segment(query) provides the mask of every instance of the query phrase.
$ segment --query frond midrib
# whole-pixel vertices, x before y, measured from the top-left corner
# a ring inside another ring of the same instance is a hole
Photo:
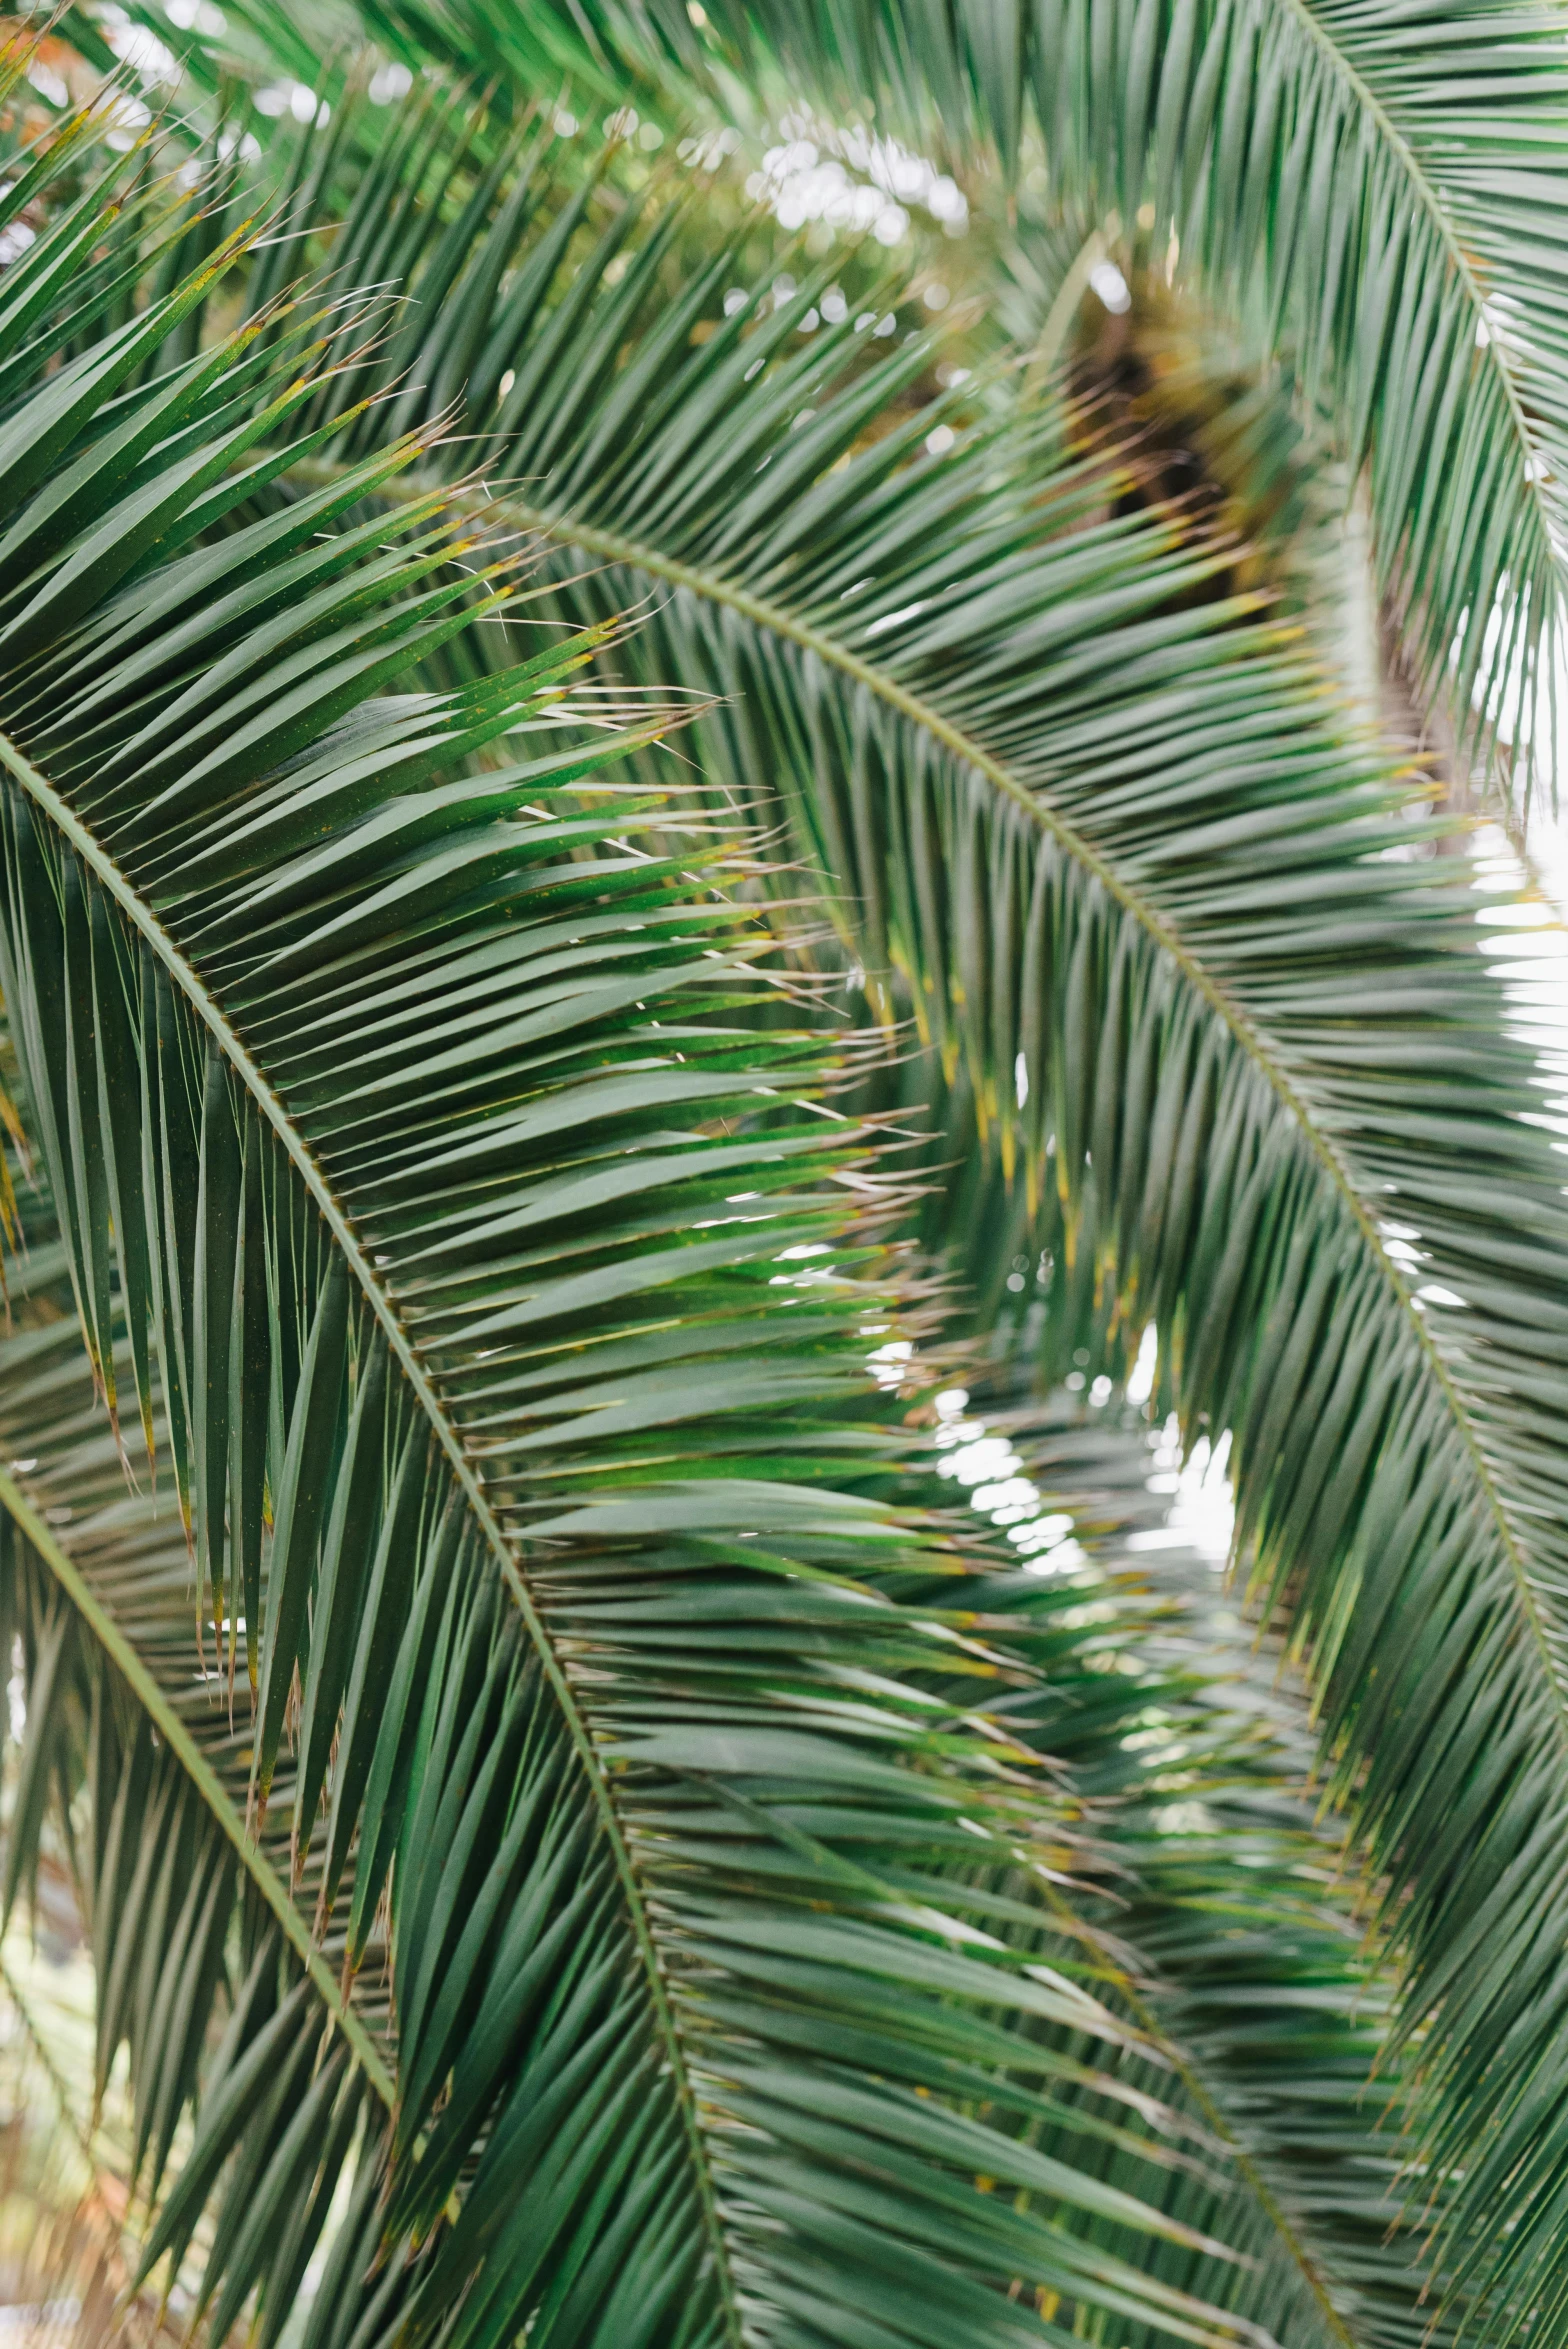
[[[175,1706],[17,1480],[0,1469],[0,1503],[55,1578],[187,1774],[275,1917],[372,2087],[389,2108],[394,2100],[394,2084],[381,2053],[312,1938],[289,1890],[229,1798],[219,1778]]]
[[[783,605],[754,594],[726,575],[682,562],[628,535],[578,521],[563,512],[486,490],[451,493],[455,510],[511,524],[678,586],[802,647],[863,688],[984,777],[1094,878],[1171,961],[1225,1027],[1280,1101],[1348,1214],[1400,1313],[1401,1319],[1446,1407],[1506,1557],[1525,1624],[1550,1693],[1558,1744],[1568,1765],[1568,1700],[1552,1662],[1551,1642],[1518,1538],[1469,1411],[1408,1284],[1390,1255],[1338,1149],[1312,1116],[1300,1089],[1259,1028],[1206,968],[1166,915],[1133,887],[1079,829],[939,708]],[[428,492],[430,485],[406,476],[377,485],[376,495],[401,504]],[[311,483],[331,481],[347,469],[326,460],[306,459],[291,469],[290,478]]]
[[[713,2178],[685,2056],[647,1914],[647,1904],[604,1768],[568,1677],[473,1463],[344,1209],[278,1095],[184,954],[97,838],[5,733],[0,732],[0,764],[7,768],[81,858],[163,963],[270,1125],[345,1258],[436,1436],[516,1604],[560,1710],[611,1848],[688,2140],[704,2223],[713,2251],[729,2340],[740,2349],[743,2335]],[[279,1877],[250,1839],[196,1743],[142,1662],[19,1488],[0,1471],[0,1498],[65,1586],[175,1749],[276,1912],[386,2103],[395,2102],[395,2086],[357,2015],[353,2015]]]

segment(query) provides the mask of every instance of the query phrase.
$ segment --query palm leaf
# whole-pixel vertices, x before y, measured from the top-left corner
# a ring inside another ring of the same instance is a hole
[[[909,2051],[986,2044],[997,2103],[1056,2063],[1039,2023],[1128,2037],[1087,1990],[935,1910],[888,1907],[867,1888],[862,1849],[1029,1835],[1039,1799],[1031,1757],[922,1695],[915,1672],[970,1616],[932,1607],[964,1563],[941,1527],[893,1506],[902,1449],[865,1393],[863,1317],[898,1310],[863,1142],[810,1109],[834,1071],[812,1034],[759,1036],[738,1018],[771,935],[726,900],[702,841],[653,855],[635,837],[658,816],[608,770],[671,722],[659,704],[573,695],[592,634],[446,690],[385,691],[517,594],[510,561],[480,567],[423,496],[395,530],[356,515],[426,441],[395,440],[318,492],[279,507],[267,484],[316,450],[340,405],[300,320],[272,312],[167,367],[159,353],[238,246],[228,238],[205,269],[61,365],[68,304],[26,346],[36,382],[0,431],[0,505],[13,554],[0,615],[4,991],[87,1354],[74,1391],[14,1382],[10,1517],[97,1642],[93,1928],[109,1936],[103,2038],[130,2038],[143,2158],[156,2185],[210,2013],[228,2007],[190,2149],[149,2233],[145,2263],[182,2259],[209,2203],[215,2214],[198,2304],[220,2335],[258,2292],[263,2342],[275,2340],[346,2163],[357,2183],[309,2337],[670,2343],[1046,2338],[1011,2284],[1210,2338],[1205,2309],[1080,2237],[1062,2215],[1087,2204],[1133,2229],[1196,2244],[1184,2225],[992,2120],[906,2087]],[[89,1379],[113,1414],[134,1393],[158,1490],[79,1509],[79,1478],[113,1471],[114,1417],[83,1446]],[[1009,1671],[979,1640],[968,1679]],[[41,1507],[18,1477],[74,1495]]]
[[[805,330],[821,288],[724,307],[730,258],[672,285],[658,226],[630,248],[624,211],[580,261],[551,239],[549,200],[532,238],[497,195],[494,232],[515,291],[499,324],[485,306],[498,252],[480,237],[409,366],[410,382],[468,381],[466,422],[490,435],[487,486],[471,506],[560,544],[561,608],[586,618],[654,591],[669,599],[620,657],[625,669],[727,695],[693,732],[714,793],[786,823],[827,887],[850,952],[969,1074],[983,1131],[1062,1203],[1064,1258],[1092,1247],[1095,1291],[1130,1338],[1154,1319],[1186,1426],[1234,1429],[1244,1550],[1266,1606],[1286,1597],[1322,1690],[1331,1770],[1397,1906],[1410,2023],[1431,2012],[1428,2076],[1451,2092],[1439,2157],[1469,2165],[1460,2226],[1510,2215],[1515,2260],[1543,2258],[1568,2170],[1552,2132],[1539,2133],[1561,2033],[1562,1832],[1568,1733],[1558,1662],[1563,1510],[1555,1432],[1563,1398],[1542,1318],[1563,1310],[1564,1202],[1531,1060],[1482,961],[1469,869],[1441,861],[1396,780],[1333,729],[1316,676],[1232,606],[1204,600],[1216,560],[1168,518],[1106,513],[1117,483],[1074,456],[1062,421],[971,423],[946,455],[921,452],[934,410],[903,407],[931,348],[919,335],[874,361],[853,319]],[[344,222],[350,254],[391,202],[380,184]],[[1496,1964],[1453,1961],[1484,1914]],[[350,429],[367,458],[382,427],[370,412]],[[568,589],[585,554],[606,568]]]

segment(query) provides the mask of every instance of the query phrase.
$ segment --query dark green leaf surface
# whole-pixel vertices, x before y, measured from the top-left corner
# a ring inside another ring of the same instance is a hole
[[[540,169],[537,141],[436,106],[312,175],[352,326],[269,308],[275,261],[253,271],[250,324],[198,351],[196,326],[227,254],[210,210],[166,252],[153,304],[81,348],[85,310],[118,264],[92,214],[4,282],[7,994],[96,1379],[112,1411],[132,1392],[191,1537],[164,1518],[169,1654],[207,1729],[235,1705],[222,1839],[247,1871],[254,1921],[218,2072],[163,2247],[177,2253],[225,2177],[204,2291],[226,2324],[259,2285],[279,2323],[333,2185],[357,2146],[354,2200],[314,2336],[816,2343],[1041,2338],[1040,2320],[1206,2331],[1204,2299],[1292,2338],[1404,2337],[1405,2277],[1368,2247],[1389,2207],[1386,2165],[1349,2123],[1375,2035],[1350,2046],[1320,2022],[1350,2208],[1308,2210],[1348,2265],[1280,2267],[1318,2150],[1263,2129],[1246,2160],[1285,2185],[1234,2197],[1147,2158],[1135,2130],[1124,2167],[1084,2157],[1118,2102],[1098,2067],[1063,2137],[998,2116],[1084,2067],[1120,2066],[1116,1996],[1088,2003],[1066,1925],[1049,1976],[1022,1973],[1018,1915],[993,1904],[994,1944],[961,1930],[940,1878],[961,1822],[1039,1826],[1024,1746],[976,1735],[970,1690],[931,1701],[930,1602],[960,1558],[891,1504],[901,1474],[860,1355],[895,1314],[867,1171],[807,1107],[829,1076],[821,1044],[755,1012],[766,931],[726,906],[689,826],[701,803],[662,796],[650,683],[724,690],[687,742],[710,798],[783,820],[885,1007],[907,1002],[965,1089],[983,1147],[1022,1175],[1029,1246],[1112,1350],[1161,1328],[1164,1389],[1190,1430],[1231,1426],[1244,1542],[1264,1602],[1286,1600],[1325,1697],[1329,1755],[1374,1865],[1409,1973],[1402,2014],[1421,2043],[1425,2150],[1464,2169],[1442,2255],[1527,2306],[1545,2338],[1562,2315],[1553,2248],[1568,2173],[1557,2119],[1567,1749],[1559,1651],[1562,1192],[1539,1094],[1485,974],[1467,873],[1333,730],[1318,686],[1247,614],[1212,601],[1219,563],[1127,488],[1050,408],[920,404],[933,346],[819,322],[823,282],[722,304],[735,262],[690,273],[670,216]],[[1492,392],[1522,380],[1507,336],[1464,341],[1470,292],[1432,274],[1433,312],[1306,336],[1368,451],[1387,577],[1425,628],[1434,671],[1507,572],[1548,626],[1549,334],[1522,441]],[[1180,145],[1168,198],[1185,240],[1223,278],[1229,238],[1263,218],[1263,294],[1289,310],[1304,248],[1281,197],[1273,93],[1301,88],[1304,14],[1214,18],[1194,72],[1161,65],[1161,106],[1247,129],[1245,168],[1217,199],[1212,147]],[[172,1774],[147,1795],[154,1856],[127,1883],[170,1972],[144,1942],[111,1982],[142,2093],[142,2155],[161,2166],[193,2074],[222,1892]],[[1200,2109],[1249,2146],[1243,2054],[1211,2014],[1228,1928],[1205,1926],[1201,1851],[1157,1866],[1129,1827],[1154,1909],[1164,2024],[1235,2090]],[[527,613],[594,623],[659,598],[648,625],[615,646],[620,698],[592,700],[573,668],[607,641],[583,635],[537,658],[510,575],[453,532],[440,504],[479,435],[487,486],[458,501],[474,530],[522,525],[561,551]],[[1108,19],[1056,139],[1138,195],[1151,132],[1106,101],[1181,29]],[[1331,89],[1316,111],[1337,168],[1333,283],[1420,244]],[[1408,539],[1382,420],[1444,399],[1443,359],[1476,393],[1444,486]],[[394,2111],[362,2094],[378,2059],[322,2051],[320,1976],[346,1961],[367,2046],[397,2031]],[[1343,1981],[1343,1933],[1302,1910],[1294,1860],[1251,1905],[1301,1956]],[[390,333],[398,396],[378,407],[356,287],[392,279],[416,297]],[[969,1620],[974,1696],[1034,1686],[1028,1641]],[[991,118],[1027,85],[972,41],[954,87]],[[1264,2248],[1255,2297],[1198,2237]],[[60,1670],[58,1613],[40,1633],[37,1670]]]

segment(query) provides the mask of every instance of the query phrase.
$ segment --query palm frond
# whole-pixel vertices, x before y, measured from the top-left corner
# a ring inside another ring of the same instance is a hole
[[[619,656],[625,670],[725,695],[692,732],[712,792],[792,829],[862,966],[969,1075],[983,1129],[1033,1192],[1057,1189],[1066,1259],[1092,1245],[1095,1292],[1131,1340],[1153,1319],[1186,1427],[1234,1430],[1243,1554],[1266,1608],[1286,1600],[1322,1691],[1331,1773],[1391,1890],[1430,2077],[1453,2091],[1438,2158],[1468,2163],[1462,2222],[1508,2211],[1518,2273],[1545,2250],[1568,2165],[1540,2121],[1560,2037],[1568,1884],[1555,1857],[1568,1787],[1568,1715],[1561,1675],[1564,1505],[1555,1432],[1564,1397],[1545,1320],[1564,1309],[1564,1201],[1534,1065],[1485,966],[1469,867],[1443,861],[1397,778],[1333,727],[1317,675],[1235,605],[1206,600],[1217,560],[1168,517],[1116,512],[1117,477],[1078,457],[1054,410],[1020,426],[913,397],[934,345],[918,333],[873,360],[872,318],[820,321],[821,285],[726,305],[729,258],[672,285],[656,223],[640,244],[620,211],[582,258],[501,201],[408,367],[411,382],[467,382],[466,423],[487,435],[487,485],[469,506],[560,545],[560,608],[585,619],[660,593],[664,604]],[[388,210],[382,191],[345,222],[349,253]],[[499,322],[480,293],[499,265],[515,273]],[[945,454],[922,446],[941,414],[963,429]],[[1470,1921],[1486,1915],[1498,1965],[1480,1965]],[[382,426],[367,410],[351,443],[368,460]],[[585,555],[604,568],[569,588]]]
[[[1307,0],[1282,9],[1170,7],[1154,26],[1129,6],[1108,25],[1071,0],[1038,23],[1028,73],[1044,139],[1067,176],[1085,175],[1128,222],[1152,199],[1156,234],[1179,237],[1186,268],[1256,312],[1293,363],[1308,408],[1327,408],[1351,476],[1368,480],[1378,580],[1417,654],[1426,698],[1450,702],[1466,739],[1507,711],[1524,790],[1536,769],[1550,777],[1563,609],[1561,560],[1568,356],[1561,328],[1563,179],[1550,160],[1563,93],[1562,22],[1549,12],[1527,22],[1494,0],[1413,15]]]
[[[865,1850],[1028,1838],[1043,1794],[1027,1749],[925,1695],[915,1675],[962,1630],[979,1689],[1013,1670],[961,1608],[963,1556],[940,1524],[896,1507],[904,1444],[866,1388],[863,1319],[902,1310],[864,1142],[819,1102],[835,1071],[817,1036],[744,1025],[771,933],[725,896],[709,847],[611,770],[672,723],[668,705],[573,691],[600,630],[447,688],[387,691],[517,601],[516,560],[491,561],[422,494],[391,525],[367,504],[431,439],[395,436],[328,486],[279,506],[267,486],[359,423],[299,318],[270,311],[169,367],[152,362],[238,244],[228,238],[204,270],[62,365],[65,308],[27,346],[35,381],[0,433],[0,503],[12,557],[0,606],[0,966],[87,1356],[72,1391],[12,1383],[19,1469],[0,1500],[113,1669],[95,1707],[93,1929],[110,1935],[104,2041],[131,2038],[145,2164],[155,2184],[226,1972],[228,2023],[145,2258],[179,2260],[215,2208],[198,2305],[220,2335],[255,2291],[270,2345],[350,2160],[353,2202],[312,2318],[310,2340],[669,2344],[1049,2339],[1038,2294],[1213,2338],[1209,2312],[1073,2230],[1078,2207],[1195,2247],[1182,2221],[1038,2148],[1004,2116],[1057,2061],[1037,2026],[1064,2022],[1116,2048],[1129,2033],[1065,1970],[931,1908],[884,1903]],[[18,1482],[112,1475],[120,1399],[134,1395],[157,1488],[55,1519]],[[918,2092],[910,2067],[982,2045],[1000,2120]],[[14,1340],[35,1369],[59,1325]]]

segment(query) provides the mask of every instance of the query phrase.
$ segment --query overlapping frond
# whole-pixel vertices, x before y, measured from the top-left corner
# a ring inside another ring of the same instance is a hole
[[[1561,150],[1565,22],[1550,10],[1525,15],[1494,0],[1415,13],[1301,0],[1280,9],[1239,5],[1106,10],[1069,3],[1038,20],[1028,71],[1047,149],[1066,178],[1088,180],[1128,223],[1152,200],[1156,237],[1175,235],[1188,268],[1255,310],[1294,369],[1308,408],[1327,410],[1352,478],[1366,471],[1380,587],[1398,613],[1430,700],[1448,699],[1463,732],[1500,715],[1534,761],[1550,776],[1562,613],[1568,354],[1562,326],[1568,187]]]
[[[1026,2120],[1064,2024],[1115,2050],[1131,2036],[1061,1964],[926,1903],[886,1899],[876,1855],[1031,1842],[1049,1793],[1028,1750],[969,1718],[969,1700],[1028,1668],[988,1649],[949,1536],[892,1506],[901,1448],[866,1395],[864,1316],[898,1312],[863,1143],[816,1100],[832,1071],[818,1036],[744,1024],[769,933],[725,898],[703,843],[617,781],[613,763],[671,721],[646,695],[599,700],[573,686],[592,633],[439,689],[417,682],[463,629],[500,621],[516,587],[420,493],[391,526],[373,498],[429,440],[396,436],[325,486],[279,505],[267,486],[354,428],[300,323],[270,310],[190,356],[161,353],[213,268],[71,357],[65,305],[24,342],[34,387],[0,429],[3,988],[87,1355],[71,1388],[59,1320],[11,1340],[34,1370],[2,1404],[19,1462],[0,1499],[95,1641],[93,1924],[111,1940],[104,2047],[130,2038],[146,2174],[155,2182],[194,2084],[204,2018],[228,2010],[187,2153],[149,2236],[147,2260],[180,2259],[215,2206],[198,2301],[220,2333],[259,2292],[263,2340],[275,2339],[346,2165],[356,2177],[309,2339],[602,2344],[1037,2342],[1057,2298],[1210,2339],[1209,2312],[1076,2230],[1075,2212],[1197,2246],[1182,2221],[1034,2145]],[[920,2092],[948,2057],[980,2069],[986,2103]],[[966,1702],[934,1703],[918,1675],[940,1653]],[[145,1491],[108,1497],[121,1441]],[[32,252],[3,281],[23,309]]]
[[[1400,2205],[1387,2189],[1399,2148],[1378,2127],[1397,2085],[1368,2086],[1368,2059],[1386,2055],[1384,2014],[1350,1928],[1302,1874],[1333,1859],[1333,1847],[1296,1825],[1283,1775],[1302,1764],[1272,1729],[1278,1703],[1260,1702],[1271,1735],[1238,1734],[1233,1696],[1204,1686],[1217,1667],[1206,1610],[1192,1626],[1080,1571],[1038,1579],[1011,1573],[971,1587],[1026,1670],[1002,1715],[1009,1731],[1066,1768],[1073,1794],[1053,1832],[1094,1837],[1068,1864],[1110,1870],[1096,1899],[1086,1882],[1036,1918],[1039,1953],[1055,1967],[1075,1946],[1134,2039],[1114,2057],[1090,2035],[1050,2026],[1039,2087],[1016,2092],[1017,2113],[1052,2159],[1245,2251],[1243,2261],[1172,2246],[1161,2279],[1291,2341],[1419,2338],[1428,2329],[1406,2247],[1382,2240]],[[263,2338],[273,2338],[292,2305],[338,2162],[357,2151],[364,2188],[315,2319],[319,2331],[359,2304],[352,2271],[385,2231],[378,2146],[379,2104],[336,2061],[318,2100],[302,2086],[320,2037],[320,2005],[277,1940],[275,1902],[290,1861],[286,1821],[226,1855],[199,1803],[187,1822],[207,1831],[205,1869],[183,1856],[166,1817],[191,1802],[189,1747],[224,1781],[214,1807],[236,1818],[246,1775],[210,1671],[192,1677],[188,1563],[177,1526],[150,1494],[128,1497],[70,1314],[61,1249],[35,1248],[15,1307],[23,1328],[0,1348],[0,1441],[18,1456],[0,1588],[26,1646],[22,1787],[92,1798],[80,1873],[104,1995],[99,2067],[124,2036],[131,2055],[143,2200],[152,2200],[216,1999],[236,2007],[222,2052],[203,2072],[206,2118],[153,2241],[182,2254],[187,2307],[217,2290],[217,2320],[260,2285]],[[1081,1541],[1115,1569],[1126,1529],[1158,1523],[1143,1444],[1030,1410],[991,1421],[1021,1442],[1049,1507],[1070,1509]],[[888,1899],[1018,1932],[1040,1895],[1014,1864],[977,1873],[973,1833],[907,1834],[890,1848],[888,1818],[859,1814],[846,1853]],[[992,2101],[994,2038],[971,2025],[963,2051],[917,2032],[902,2075],[931,2089]],[[1150,2266],[1151,2243],[1091,2202],[1066,2221],[1129,2276]],[[356,1977],[355,2014],[386,2047],[388,2015],[372,1996],[380,1950]],[[262,2142],[224,2176],[218,2158],[247,2130]],[[318,2139],[286,2141],[302,2096]],[[1110,1936],[1086,1947],[1075,1938],[1097,1907]],[[158,1672],[150,1711],[134,1686],[149,1659]],[[342,1964],[342,1935],[327,1932],[328,1986]],[[1341,2164],[1327,2200],[1310,2188],[1330,2160]],[[216,2185],[217,2208],[187,2245],[186,2232]],[[129,1645],[133,1686],[103,1663]],[[160,1766],[145,1742],[149,1719],[171,1752]],[[223,1929],[243,1885],[237,1946]],[[17,1544],[18,1515],[49,1556]],[[1302,1934],[1317,1953],[1315,1972],[1302,1968]]]
[[[1010,2279],[1130,2321],[1203,2323],[1123,2241],[1148,2245],[1148,2196],[1106,2212],[1085,2265],[1084,2166],[899,2084],[942,2050],[969,2062],[1002,1952],[885,1899],[865,1811],[887,1839],[948,1856],[979,1754],[951,1710],[921,1712],[923,1635],[867,1563],[911,1541],[880,1498],[896,1453],[852,1402],[871,1293],[839,1281],[859,1245],[826,1183],[863,1178],[792,1106],[822,1081],[810,1039],[756,1035],[751,932],[699,877],[666,812],[610,792],[564,666],[518,664],[503,581],[470,580],[441,513],[451,415],[485,467],[457,509],[559,548],[540,616],[602,625],[651,593],[664,600],[614,658],[656,733],[653,681],[727,694],[686,736],[711,794],[780,816],[821,879],[847,950],[894,1009],[907,998],[1025,1199],[1053,1192],[1046,1280],[1115,1344],[1159,1325],[1164,1389],[1191,1429],[1232,1427],[1243,1542],[1264,1602],[1287,1601],[1323,1698],[1338,1785],[1389,1888],[1437,2128],[1447,2259],[1503,2251],[1497,2288],[1554,2339],[1565,2313],[1552,2255],[1568,2174],[1560,2121],[1568,1716],[1561,1677],[1563,1195],[1461,870],[1440,864],[1396,788],[1325,722],[1316,679],[1234,609],[1174,522],[1118,510],[1054,410],[986,428],[921,403],[931,352],[891,299],[848,319],[822,272],[791,297],[725,301],[735,264],[683,277],[659,198],[599,208],[518,144],[451,151],[435,114],[336,154],[359,187],[332,251],[338,298],[393,275],[416,303],[393,328],[396,398],[363,331],[274,309],[278,264],[255,271],[250,338],[197,353],[172,273],[150,318],[115,322],[79,357],[64,295],[49,429],[0,450],[16,572],[0,612],[9,756],[7,980],[79,1304],[107,1400],[133,1394],[183,1498],[231,1760],[304,1939],[340,1934],[367,2033],[397,1995],[399,2082],[418,2081],[361,2159],[326,2337],[356,2322],[360,2277],[389,2224],[408,2255],[380,2268],[378,2324],[433,2324],[476,2272],[463,2337],[500,2337],[529,2308],[540,2339],[1039,2338]],[[1459,696],[1481,698],[1553,625],[1551,332],[1494,305],[1478,320],[1479,213],[1443,244],[1357,110],[1386,57],[1352,85],[1307,13],[1192,21],[1189,63],[1098,147],[1108,93],[1173,27],[1148,15],[1087,57],[1061,148],[1283,319],[1371,462],[1386,578]],[[530,2135],[500,2072],[464,2073],[465,2034],[513,1964],[502,1921],[522,1884],[602,1889],[589,1955],[543,2024],[531,2109],[574,2100],[579,2060],[602,2096],[577,2137]],[[203,2142],[215,2178],[253,2081],[313,2065],[321,2024],[272,1942],[246,1975]],[[289,2090],[233,2175],[244,2181],[224,2256],[244,2276],[259,2173],[318,2193]],[[1219,1951],[1191,1846],[1165,1901],[1167,1972],[1188,1969],[1200,2037]],[[315,2137],[346,2148],[361,2124],[363,2063],[316,2074]],[[544,2164],[532,2207],[565,2215],[516,2242],[488,2183]],[[1316,139],[1336,163],[1309,251],[1288,170]],[[1285,1864],[1270,1910],[1312,1967],[1320,1921]],[[960,111],[1028,76],[956,52]],[[974,2193],[998,2177],[1077,2212],[1069,2224]],[[499,768],[519,727],[550,724],[559,755]],[[93,288],[127,282],[84,214]],[[530,1841],[539,1820],[582,1812],[582,1843]],[[447,1477],[459,1497],[433,1515],[414,1496]]]
[[[724,302],[729,263],[672,287],[656,229],[638,246],[622,209],[583,258],[518,230],[515,200],[470,253],[408,366],[411,381],[468,381],[466,421],[487,434],[484,508],[559,543],[562,606],[583,616],[657,592],[667,599],[622,662],[727,697],[693,734],[711,788],[793,828],[872,983],[906,987],[927,1033],[969,1068],[982,1124],[1031,1185],[1057,1188],[1066,1250],[1093,1245],[1096,1289],[1133,1337],[1152,1317],[1186,1425],[1234,1429],[1243,1545],[1266,1603],[1287,1598],[1324,1692],[1332,1765],[1376,1865],[1397,1889],[1411,2019],[1432,2012],[1429,2075],[1453,2089],[1444,2155],[1469,2165],[1459,2225],[1509,2221],[1518,2273],[1547,2255],[1568,2167],[1549,2109],[1562,2027],[1568,1726],[1562,1680],[1564,1554],[1556,1340],[1568,1219],[1532,1063],[1484,966],[1468,867],[1433,860],[1431,836],[1379,763],[1334,731],[1313,673],[1209,592],[1213,562],[1169,521],[1114,511],[1115,481],[1069,454],[1060,420],[970,427],[945,454],[924,451],[933,409],[900,405],[928,360],[919,336],[872,360],[874,313],[834,325],[812,280],[788,298]],[[478,350],[479,286],[510,268],[511,302]],[[567,589],[585,555],[605,568]]]

